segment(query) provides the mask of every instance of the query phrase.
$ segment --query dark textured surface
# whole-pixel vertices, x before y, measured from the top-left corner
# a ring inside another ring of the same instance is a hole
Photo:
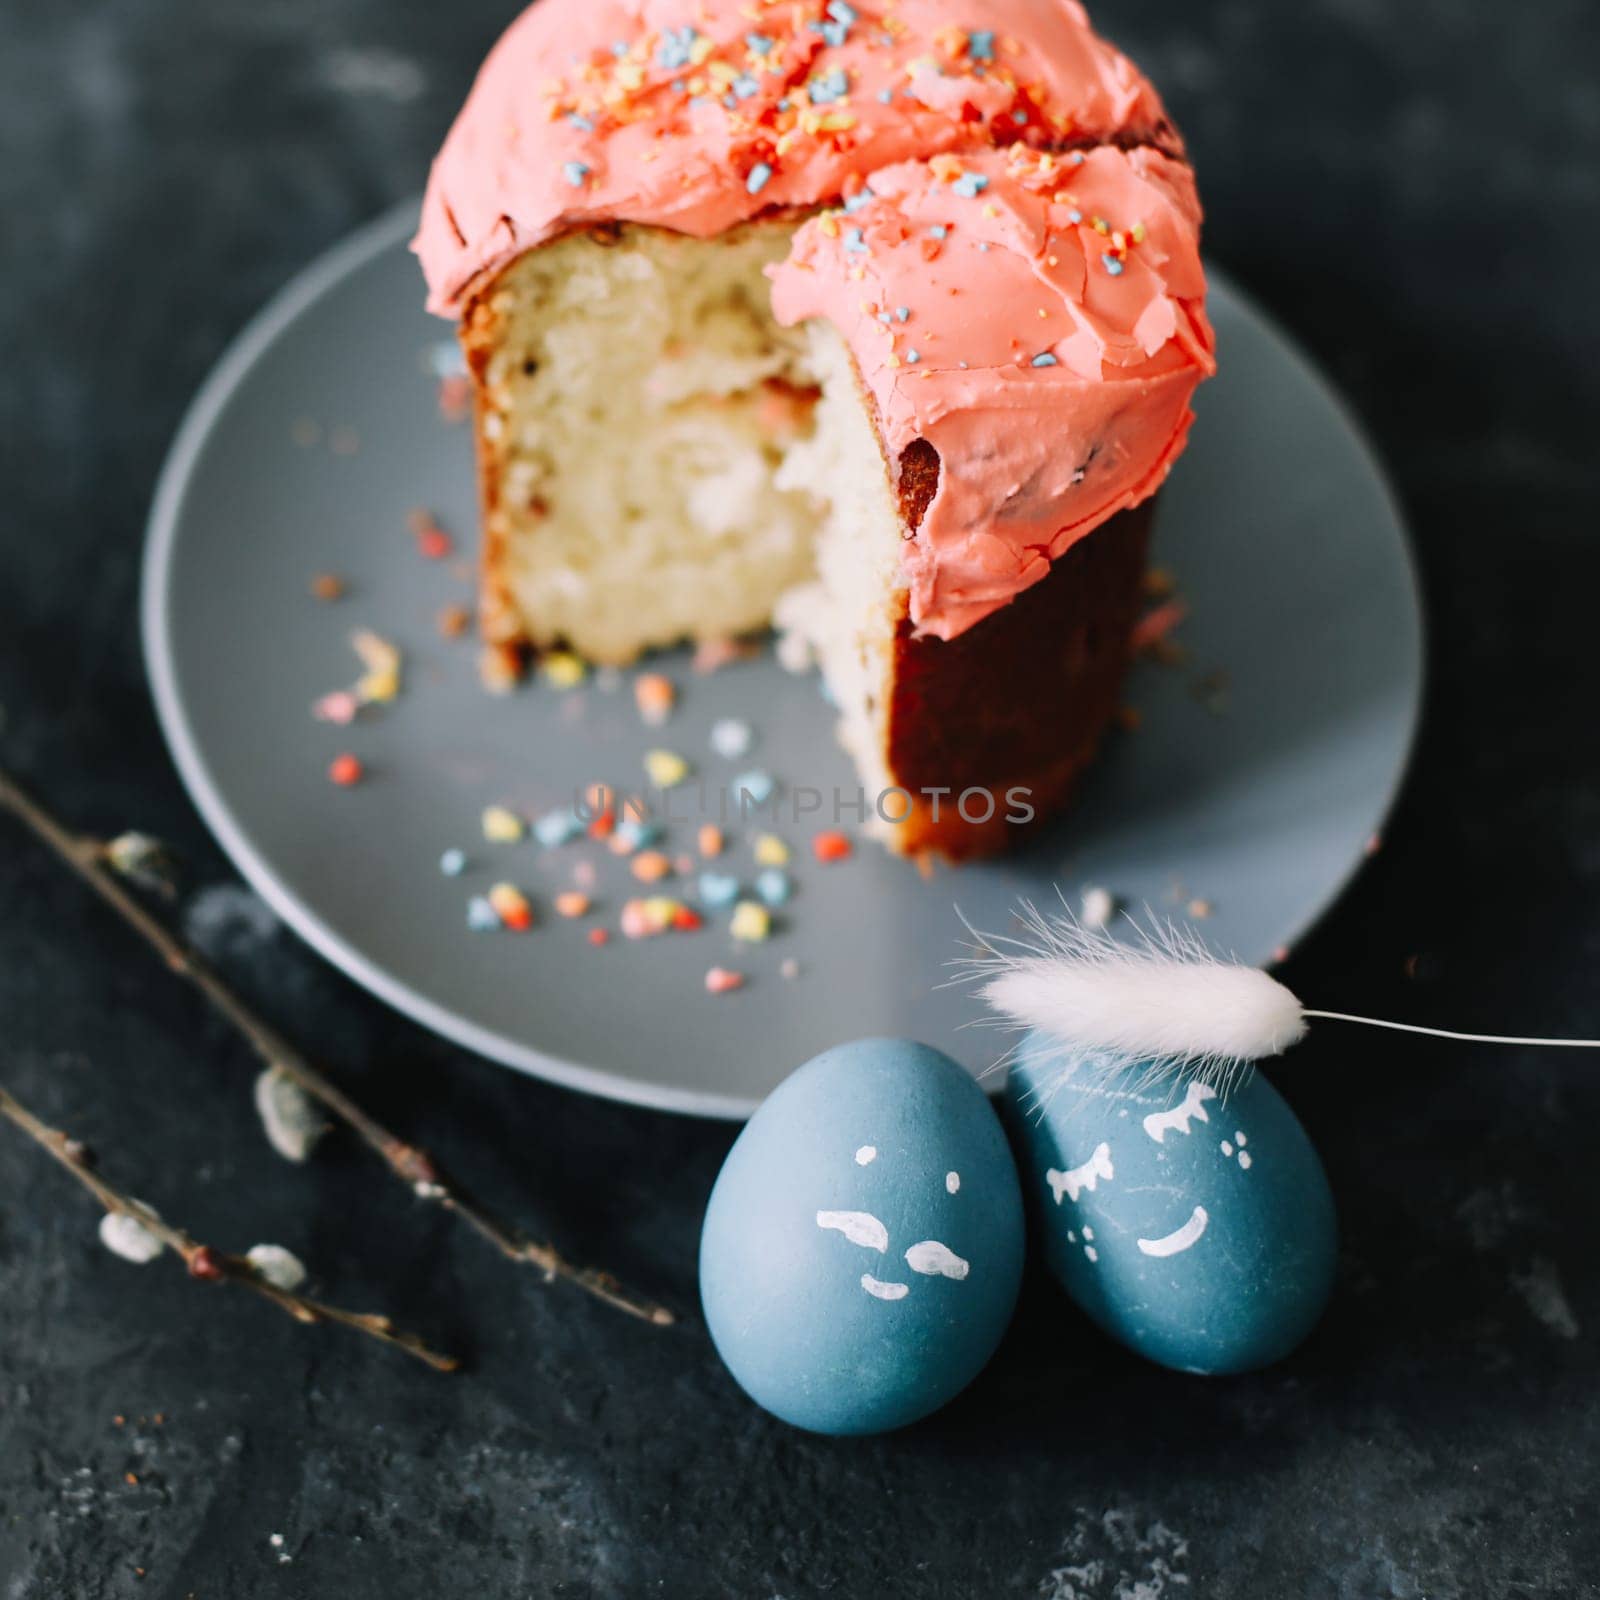
[[[273,1238],[305,1253],[341,1299],[382,1304],[472,1356],[471,1375],[444,1380],[347,1336],[299,1329],[255,1302],[111,1259],[94,1240],[92,1204],[7,1129],[0,1129],[0,1592],[7,1596],[876,1596],[1559,1596],[1597,1592],[1600,1311],[1594,1142],[1600,1075],[1586,1059],[1455,1049],[1324,1030],[1279,1078],[1323,1150],[1342,1208],[1346,1251],[1333,1310],[1310,1346],[1266,1376],[1208,1384],[1157,1373],[1097,1341],[1037,1282],[999,1359],[967,1397],[923,1427],[876,1443],[820,1443],[772,1424],[732,1392],[691,1312],[676,1331],[652,1332],[504,1267],[444,1219],[417,1210],[347,1147],[292,1171],[258,1137],[246,1052],[10,824],[0,822],[0,1074],[43,1111],[90,1139],[131,1188],[226,1246]],[[1592,723],[1600,329],[1592,283],[1600,236],[1600,27],[1593,3],[1121,0],[1100,21],[1150,67],[1191,139],[1210,206],[1209,245],[1330,367],[1373,429],[1412,514],[1434,622],[1429,716],[1415,772],[1381,853],[1288,972],[1323,1003],[1465,1025],[1598,1032],[1593,975],[1600,950],[1600,763]],[[232,976],[405,1130],[422,1133],[496,1201],[691,1311],[696,1223],[729,1131],[584,1101],[463,1057],[387,1013],[261,919],[201,830],[170,769],[146,700],[133,616],[142,518],[163,450],[187,397],[242,319],[305,259],[410,190],[509,5],[358,0],[2,0],[0,20],[0,752],[84,827],[145,826],[181,847],[195,893],[189,919]]]

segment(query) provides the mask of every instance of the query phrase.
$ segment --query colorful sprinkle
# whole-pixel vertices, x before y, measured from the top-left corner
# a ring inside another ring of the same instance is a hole
[[[636,678],[634,688],[636,706],[643,721],[650,726],[658,726],[668,721],[676,701],[676,690],[672,680],[660,674],[648,673]]]
[[[821,77],[812,79],[807,87],[812,106],[833,103],[845,97],[850,89],[848,75],[843,68],[836,68]]]
[[[722,830],[716,824],[706,823],[700,826],[697,836],[697,846],[702,857],[710,859],[720,856],[724,848],[725,842]]]
[[[445,422],[453,424],[463,422],[471,412],[472,392],[472,380],[464,375],[443,378],[438,382],[437,401],[440,416]]]
[[[619,920],[623,936],[633,939],[651,937],[672,930],[693,931],[703,925],[697,914],[677,900],[662,896],[627,901],[622,908]]]
[[[450,536],[438,523],[431,513],[424,509],[418,508],[410,513],[407,520],[421,555],[427,560],[444,560],[454,552],[454,543]]]
[[[757,863],[763,866],[782,867],[790,861],[790,850],[786,843],[774,834],[761,834],[756,837],[753,845],[754,855]]]
[[[651,783],[661,788],[670,788],[682,782],[689,776],[691,769],[687,760],[676,752],[658,749],[646,753],[643,764]]]
[[[656,843],[662,836],[663,830],[660,825],[630,812],[621,818],[609,843],[609,848],[614,854],[627,855]]]
[[[331,782],[338,786],[349,787],[359,783],[364,775],[364,767],[357,757],[349,753],[341,753],[331,762],[327,772]]]
[[[466,865],[466,857],[464,852],[458,848],[450,848],[443,852],[439,860],[439,869],[442,874],[449,877],[459,876],[464,870]]]
[[[558,650],[547,653],[540,663],[540,673],[555,689],[566,690],[575,687],[583,682],[587,674],[587,664],[579,657],[571,652]]]
[[[696,29],[691,25],[686,24],[681,27],[665,29],[656,56],[657,63],[666,70],[676,70],[692,65],[694,58],[694,46],[699,36]]]
[[[714,753],[721,757],[732,760],[740,758],[749,752],[753,738],[753,732],[750,724],[734,718],[723,718],[714,723],[710,731],[710,745]]]
[[[771,774],[763,770],[755,769],[734,778],[732,785],[733,795],[743,809],[747,796],[749,804],[760,808],[771,798],[776,786],[775,781]]]
[[[587,914],[591,905],[590,897],[580,891],[565,891],[556,895],[554,902],[554,907],[558,915],[569,919],[580,918]]]
[[[1035,368],[1044,368],[1058,365],[1058,359],[1052,352],[1047,351],[1036,354],[1031,360],[1030,365]]]
[[[961,175],[953,184],[954,192],[966,198],[974,198],[985,190],[989,184],[989,179],[981,174],[968,172]]]
[[[598,947],[603,946],[609,942],[610,935],[607,929],[597,926],[588,930],[587,939],[592,946]]]
[[[336,601],[342,598],[347,590],[344,580],[335,574],[324,573],[315,575],[311,580],[310,591],[314,598],[326,602]]]
[[[501,925],[499,917],[488,899],[482,896],[473,896],[467,903],[466,919],[469,929],[475,932],[484,932],[498,930]]]
[[[744,942],[762,942],[768,938],[771,928],[771,916],[766,906],[754,901],[742,901],[737,905],[729,925],[729,932],[734,939]]]
[[[586,164],[576,161],[566,161],[562,168],[563,176],[568,184],[576,189],[583,186],[590,173],[591,169]]]
[[[482,812],[482,832],[487,841],[502,843],[514,843],[523,839],[526,829],[523,820],[508,809],[499,805],[491,805]]]
[[[768,55],[774,49],[776,41],[772,37],[754,32],[745,34],[745,43],[748,49],[754,54],[761,57]]]
[[[312,714],[318,720],[346,726],[356,719],[361,702],[353,692],[341,690],[331,692],[319,698],[312,706]]]
[[[702,872],[698,881],[699,895],[703,904],[710,909],[723,909],[737,901],[740,890],[739,880],[733,875],[715,872]]]
[[[746,183],[747,192],[753,195],[759,194],[773,176],[773,169],[770,164],[764,161],[759,161],[752,166],[747,176]]]
[[[732,991],[742,987],[746,980],[743,974],[737,971],[714,966],[705,973],[704,983],[706,990],[713,995],[718,995]]]
[[[971,31],[968,36],[968,45],[967,52],[970,59],[977,61],[989,61],[994,59],[994,31],[988,29]]]
[[[1113,255],[1107,254],[1101,258],[1105,269],[1112,277],[1120,276],[1124,270],[1124,264],[1121,259]]]
[[[637,854],[630,863],[630,871],[637,880],[648,883],[658,882],[672,873],[673,867],[670,858],[660,851],[648,850]]]
[[[567,843],[580,836],[584,830],[584,824],[572,809],[549,812],[538,819],[533,826],[534,834],[539,843],[546,848],[555,848]]]
[[[780,965],[780,975],[786,980],[792,981],[800,976],[801,968],[799,961],[793,957],[787,957]]]
[[[399,649],[372,631],[363,629],[355,632],[350,639],[352,647],[366,671],[356,687],[355,693],[364,702],[386,702],[395,698],[400,689],[401,654]]]
[[[852,852],[852,845],[848,836],[839,831],[825,831],[815,835],[812,841],[813,854],[818,861],[824,863],[838,862],[849,857]]]
[[[777,908],[787,904],[793,893],[792,881],[782,869],[770,866],[758,874],[755,883],[757,895],[769,907]]]
[[[504,926],[511,931],[523,932],[530,928],[534,920],[531,905],[524,894],[512,884],[503,882],[492,886],[486,898]]]

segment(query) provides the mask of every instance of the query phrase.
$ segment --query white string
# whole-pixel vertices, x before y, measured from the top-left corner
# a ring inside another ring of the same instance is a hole
[[[1303,1017],[1339,1021],[1463,1042],[1476,1042],[1510,1045],[1569,1048],[1600,1048],[1600,1039],[1573,1039],[1509,1036],[1452,1031],[1336,1012],[1306,1009],[1302,1013]]]

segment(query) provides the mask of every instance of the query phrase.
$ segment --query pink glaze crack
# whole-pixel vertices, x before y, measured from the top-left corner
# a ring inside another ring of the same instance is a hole
[[[844,204],[804,223],[774,277],[773,308],[782,322],[825,316],[841,330],[876,401],[891,456],[922,436],[941,452],[940,488],[905,551],[912,621],[920,631],[953,638],[1042,576],[1055,556],[1117,511],[1153,493],[1185,442],[1192,389],[1213,366],[1198,248],[1199,210],[1180,144],[1152,87],[1126,59],[1094,34],[1076,0],[541,0],[515,21],[489,56],[433,167],[416,242],[435,312],[455,316],[515,257],[568,229],[630,221],[709,238],[760,214]]]

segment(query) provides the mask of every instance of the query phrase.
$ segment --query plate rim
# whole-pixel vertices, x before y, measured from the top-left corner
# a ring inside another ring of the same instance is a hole
[[[185,710],[170,638],[171,575],[188,483],[218,419],[265,352],[298,317],[364,264],[413,233],[421,201],[411,197],[361,225],[293,274],[230,340],[184,411],[159,473],[146,522],[140,585],[140,630],[145,669],[158,721],[179,777],[202,819],[241,876],[283,922],[335,968],[408,1018],[462,1048],[530,1076],[606,1099],[666,1112],[732,1121],[748,1119],[762,1100],[647,1081],[555,1056],[482,1025],[394,978],[330,927],[283,882],[236,817],[212,776]],[[1288,331],[1225,271],[1207,259],[1207,276],[1268,332],[1300,377],[1330,408],[1352,437],[1394,520],[1415,635],[1414,659],[1401,748],[1375,816],[1375,830],[1385,828],[1412,767],[1429,678],[1428,623],[1417,560],[1404,509],[1379,451],[1344,396]],[[1285,937],[1290,950],[1339,903],[1368,857],[1356,853]]]

